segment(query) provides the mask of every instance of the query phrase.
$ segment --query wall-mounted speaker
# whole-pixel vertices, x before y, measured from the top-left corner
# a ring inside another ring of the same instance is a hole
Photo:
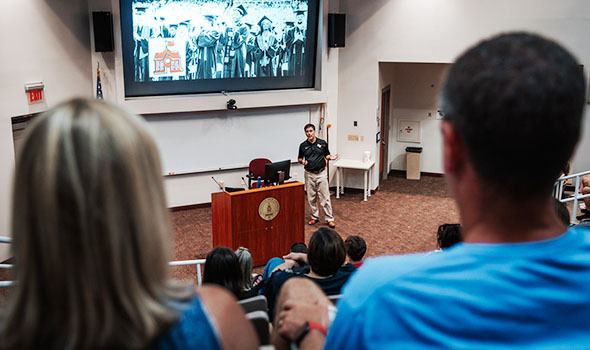
[[[328,13],[328,47],[334,48],[345,47],[345,36],[346,32],[345,27],[345,14]]]
[[[106,12],[103,11],[99,12],[92,12],[93,24],[94,40],[95,52],[109,52],[113,51],[114,44],[113,33],[112,16],[111,12]]]

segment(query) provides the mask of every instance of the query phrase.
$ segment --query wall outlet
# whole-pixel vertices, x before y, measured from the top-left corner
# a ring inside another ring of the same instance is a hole
[[[364,140],[364,136],[360,136],[360,141],[363,142]]]
[[[348,135],[348,141],[359,141],[359,136],[357,135]]]

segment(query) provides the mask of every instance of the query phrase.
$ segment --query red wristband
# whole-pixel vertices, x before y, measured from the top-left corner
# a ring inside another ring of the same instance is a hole
[[[309,322],[309,330],[314,329],[318,330],[325,336],[327,335],[327,331],[325,327],[319,323],[313,322]]]
[[[293,339],[293,340],[298,347],[300,344],[309,332],[310,330],[315,329],[320,331],[325,336],[327,335],[327,331],[325,327],[319,323],[313,322],[306,322],[297,332],[295,335],[295,339]]]

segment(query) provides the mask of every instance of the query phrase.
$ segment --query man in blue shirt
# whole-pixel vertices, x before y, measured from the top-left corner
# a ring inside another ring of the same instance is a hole
[[[579,138],[585,97],[583,72],[576,60],[557,43],[532,34],[514,33],[497,36],[476,45],[459,58],[449,72],[441,96],[444,119],[441,123],[444,168],[449,185],[459,207],[464,241],[438,254],[418,254],[377,258],[366,262],[344,288],[344,294],[338,305],[338,312],[323,344],[323,332],[310,330],[306,333],[301,325],[326,319],[311,312],[312,307],[287,301],[279,319],[278,332],[285,338],[298,339],[303,348],[323,347],[327,349],[440,348],[496,349],[519,348],[550,349],[561,348],[590,348],[590,236],[587,228],[568,228],[558,219],[551,194],[553,183],[570,157]],[[307,308],[305,314],[297,310]]]

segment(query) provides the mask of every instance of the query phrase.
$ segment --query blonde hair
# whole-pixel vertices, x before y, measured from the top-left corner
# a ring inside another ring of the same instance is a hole
[[[246,290],[250,290],[252,287],[253,280],[252,276],[253,262],[252,256],[248,249],[244,247],[239,247],[235,252],[239,262],[240,268],[242,274],[243,282],[242,289]]]
[[[14,185],[12,222],[16,285],[1,325],[0,346],[12,348],[146,347],[177,318],[176,313],[166,305],[172,299],[184,299],[193,295],[189,289],[168,282],[169,240],[169,223],[157,148],[143,121],[113,105],[95,100],[76,99],[57,106],[39,118],[29,132],[18,158]]]

